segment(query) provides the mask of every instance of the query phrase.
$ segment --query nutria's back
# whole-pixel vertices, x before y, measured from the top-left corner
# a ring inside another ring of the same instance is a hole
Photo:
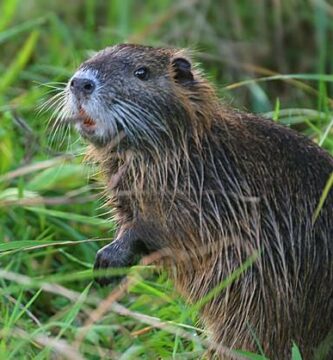
[[[137,254],[146,254],[163,249],[165,256],[163,261],[179,290],[192,302],[199,301],[250,258],[256,256],[254,263],[243,272],[240,277],[201,308],[203,321],[212,332],[212,347],[223,353],[219,345],[257,351],[256,337],[267,355],[274,359],[288,359],[293,340],[300,346],[304,359],[310,359],[314,349],[332,332],[333,314],[333,196],[330,190],[318,217],[314,216],[325,186],[333,171],[333,160],[328,154],[309,140],[293,131],[271,121],[226,108],[218,100],[212,87],[192,65],[189,57],[184,50],[161,49],[132,45],[119,45],[104,50],[80,66],[68,85],[64,112],[75,124],[81,134],[93,144],[92,157],[99,162],[106,175],[110,198],[119,226],[116,240],[98,253],[95,267],[100,268],[132,265]],[[106,284],[109,279],[103,278],[99,281]]]

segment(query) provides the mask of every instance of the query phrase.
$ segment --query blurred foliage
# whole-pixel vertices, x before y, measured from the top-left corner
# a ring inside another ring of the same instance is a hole
[[[39,112],[38,108],[62,87],[77,66],[94,51],[121,42],[132,42],[160,46],[188,47],[195,50],[195,57],[226,103],[242,109],[261,113],[304,133],[333,153],[332,116],[332,55],[333,5],[323,0],[220,0],[146,0],[81,1],[1,0],[0,6],[0,307],[0,358],[9,359],[26,358],[45,359],[50,357],[51,348],[62,356],[78,359],[82,356],[89,359],[106,358],[122,359],[199,358],[205,347],[194,338],[201,332],[193,326],[196,317],[174,293],[164,274],[154,275],[148,269],[139,269],[135,276],[136,282],[122,298],[122,304],[131,311],[152,316],[149,320],[132,315],[124,317],[119,310],[101,312],[95,321],[86,328],[89,317],[111,290],[89,285],[92,278],[91,269],[96,251],[102,244],[98,239],[112,238],[114,224],[106,220],[110,215],[101,198],[101,186],[93,168],[82,164],[85,144],[68,130],[54,134],[50,112]],[[157,330],[152,322],[156,318],[174,323],[163,323],[162,330]],[[181,332],[167,330],[167,325],[177,326],[191,336],[186,338]]]

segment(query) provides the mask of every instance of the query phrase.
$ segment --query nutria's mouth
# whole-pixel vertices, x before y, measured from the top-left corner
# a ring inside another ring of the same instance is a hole
[[[121,125],[117,123],[115,124],[116,128],[114,131],[110,131],[110,128],[103,123],[103,121],[99,121],[99,119],[95,119],[89,115],[85,109],[80,105],[76,108],[76,114],[72,117],[68,117],[67,121],[70,122],[76,126],[76,130],[80,133],[81,136],[89,141],[95,145],[99,147],[107,145],[111,148],[117,148],[120,142],[124,139],[126,135],[124,130]]]
[[[93,130],[96,126],[96,122],[86,113],[84,109],[80,106],[79,111],[79,115],[78,119],[84,126],[86,128],[90,130]]]

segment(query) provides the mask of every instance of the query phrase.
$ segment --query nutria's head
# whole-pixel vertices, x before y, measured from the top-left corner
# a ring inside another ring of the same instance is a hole
[[[205,83],[200,77],[198,71],[194,70],[188,57],[183,50],[166,49],[126,44],[107,48],[99,52],[90,59],[82,64],[69,81],[66,90],[66,102],[65,109],[68,118],[72,119],[81,135],[98,147],[105,146],[111,142],[120,133],[124,135],[126,146],[137,147],[166,144],[192,127],[197,127],[193,124],[193,120],[200,112],[200,99],[204,101],[204,97],[197,96],[198,92],[204,92]],[[191,124],[187,123],[191,117]]]

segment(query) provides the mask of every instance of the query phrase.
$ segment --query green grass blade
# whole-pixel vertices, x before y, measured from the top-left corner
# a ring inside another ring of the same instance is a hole
[[[15,14],[19,0],[3,0],[3,2],[2,6],[0,10],[0,32],[2,32],[8,25],[12,20]]]
[[[302,357],[300,351],[298,347],[295,343],[293,343],[292,350],[292,355],[291,359],[294,360],[302,360]]]
[[[1,45],[8,40],[20,34],[31,30],[37,28],[48,20],[47,16],[43,17],[41,17],[36,19],[30,20],[29,20],[0,33],[0,45]]]
[[[317,207],[314,213],[312,222],[314,223],[319,215],[320,212],[327,198],[330,191],[333,186],[333,172],[332,172],[326,184],[321,196]]]
[[[87,224],[92,225],[104,227],[111,229],[115,229],[115,224],[111,221],[98,218],[71,213],[69,213],[57,210],[53,210],[40,207],[41,208],[35,207],[24,207],[29,211],[34,212],[43,215],[64,219],[69,221],[73,221]]]
[[[36,45],[39,35],[39,31],[33,31],[25,42],[21,50],[14,61],[11,65],[7,70],[3,76],[0,83],[0,95],[4,93],[7,88],[16,80],[19,75],[20,71],[25,67],[29,60]]]

